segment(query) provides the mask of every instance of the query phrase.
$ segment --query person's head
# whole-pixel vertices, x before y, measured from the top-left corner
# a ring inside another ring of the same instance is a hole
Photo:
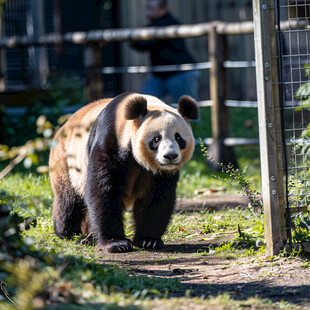
[[[162,17],[167,13],[168,9],[167,4],[167,0],[146,0],[146,5],[145,9],[146,13],[146,17],[151,21],[153,21],[157,20]]]

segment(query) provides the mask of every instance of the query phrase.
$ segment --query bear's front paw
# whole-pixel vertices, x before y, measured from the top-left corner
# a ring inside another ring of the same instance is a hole
[[[103,252],[116,253],[127,252],[132,251],[133,247],[131,240],[127,239],[123,240],[119,239],[108,239],[110,240],[105,240],[98,243],[96,248]]]
[[[159,249],[163,248],[164,244],[162,240],[158,238],[146,237],[140,237],[134,240],[134,245],[140,248],[147,249]]]

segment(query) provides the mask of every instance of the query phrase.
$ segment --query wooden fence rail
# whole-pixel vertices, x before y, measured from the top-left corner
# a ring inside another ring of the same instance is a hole
[[[55,45],[66,43],[83,44],[96,43],[102,41],[108,42],[138,40],[161,39],[198,37],[208,35],[214,27],[219,35],[231,35],[250,34],[254,32],[254,26],[252,21],[235,23],[216,21],[204,23],[185,25],[158,27],[154,27],[127,29],[117,29],[95,30],[84,32],[71,32],[63,34],[55,33],[46,34],[37,37],[21,36],[3,37],[0,41],[0,48],[15,48],[21,46],[28,47],[26,46]],[[287,21],[281,22],[280,27],[281,30],[286,30],[301,29],[307,27],[308,23],[307,18],[294,21]]]

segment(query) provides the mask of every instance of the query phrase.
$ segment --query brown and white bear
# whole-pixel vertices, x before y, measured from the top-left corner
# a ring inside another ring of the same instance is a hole
[[[77,234],[93,234],[98,248],[106,252],[123,252],[132,250],[133,246],[150,249],[160,249],[163,245],[161,238],[167,228],[176,200],[176,190],[179,170],[192,156],[195,142],[189,121],[199,118],[199,109],[197,104],[190,96],[182,96],[179,100],[177,109],[172,108],[155,97],[133,93],[126,93],[111,99],[103,99],[89,104],[79,110],[60,128],[55,137],[56,147],[52,148],[50,155],[50,177],[55,197],[53,207],[53,219],[55,234],[61,238],[69,238]],[[128,206],[133,206],[133,217],[135,225],[135,234],[133,242],[125,237],[123,225],[123,211]]]

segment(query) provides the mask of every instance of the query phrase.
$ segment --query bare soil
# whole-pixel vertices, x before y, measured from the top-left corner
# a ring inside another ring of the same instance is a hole
[[[220,256],[207,253],[210,245],[215,246],[230,237],[226,235],[221,238],[216,238],[205,242],[198,236],[190,240],[183,240],[179,242],[167,243],[161,251],[142,251],[136,250],[130,253],[112,254],[103,254],[101,262],[105,264],[114,264],[124,267],[134,276],[145,275],[149,277],[178,278],[182,284],[183,290],[175,292],[170,292],[170,296],[178,297],[183,296],[190,290],[190,296],[197,296],[201,298],[206,298],[226,292],[233,299],[242,301],[252,297],[269,300],[276,304],[285,301],[298,308],[305,309],[310,309],[310,267],[306,268],[307,258],[286,257],[275,257],[259,256],[228,259],[226,255]]]
[[[285,301],[305,309],[310,309],[310,268],[301,268],[305,260],[301,258],[262,257],[244,257],[237,259],[229,259],[212,255],[202,256],[198,254],[207,249],[212,242],[207,243],[199,240],[193,240],[189,243],[177,244],[167,244],[163,250],[154,252],[150,251],[136,251],[128,253],[114,254],[104,254],[101,261],[104,265],[113,263],[126,268],[133,276],[144,275],[151,277],[177,278],[182,282],[183,290],[175,292],[170,292],[170,296],[178,297],[185,295],[186,291],[190,290],[190,295],[205,298],[226,292],[235,300],[247,300],[250,296],[262,299],[268,299],[275,303]]]

